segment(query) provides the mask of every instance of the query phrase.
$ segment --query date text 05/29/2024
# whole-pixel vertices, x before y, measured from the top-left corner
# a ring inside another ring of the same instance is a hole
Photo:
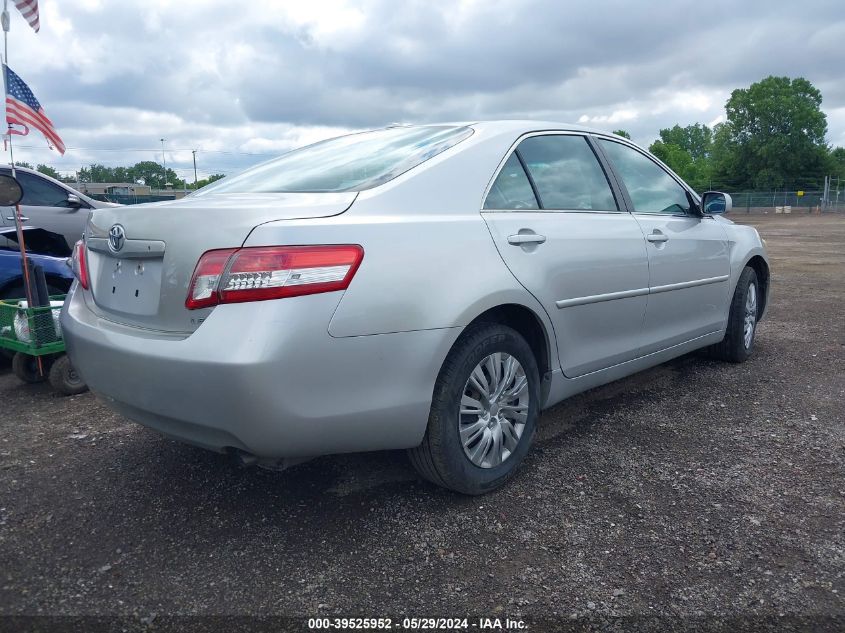
[[[523,631],[527,629],[525,622],[519,619],[482,617],[473,619],[467,618],[422,618],[408,617],[400,619],[386,618],[323,618],[308,618],[308,629],[313,630],[330,630],[335,629],[358,630],[445,630],[449,631],[460,630],[508,630]]]

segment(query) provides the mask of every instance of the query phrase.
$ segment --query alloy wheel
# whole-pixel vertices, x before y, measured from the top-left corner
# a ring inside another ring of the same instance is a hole
[[[525,428],[529,407],[529,394],[528,381],[524,368],[514,356],[503,352],[496,352],[482,359],[472,371],[462,393],[459,416],[459,434],[465,455],[476,466],[483,468],[493,468],[508,459],[515,451]]]
[[[757,296],[755,283],[751,283],[748,288],[747,296],[745,306],[744,328],[743,341],[746,349],[750,349],[753,339],[755,331],[757,316]]]

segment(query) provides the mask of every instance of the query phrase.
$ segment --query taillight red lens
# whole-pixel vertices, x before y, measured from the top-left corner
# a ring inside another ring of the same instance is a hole
[[[360,245],[324,245],[318,246],[290,246],[256,247],[210,251],[202,255],[192,278],[186,303],[188,310],[219,304],[266,300],[341,290],[347,289],[365,253]]]
[[[89,279],[86,256],[86,248],[84,242],[81,240],[76,242],[72,253],[71,264],[72,271],[82,287],[87,290],[89,287]]]
[[[193,274],[186,303],[187,309],[195,309],[217,305],[219,301],[217,290],[220,277],[223,273],[230,257],[237,249],[210,250],[202,255]]]

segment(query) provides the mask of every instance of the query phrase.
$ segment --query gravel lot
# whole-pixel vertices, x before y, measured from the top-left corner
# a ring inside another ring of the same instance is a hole
[[[104,626],[159,630],[175,623],[235,630],[255,621],[171,620],[172,615],[347,616],[388,617],[524,617],[538,631],[560,618],[573,627],[768,629],[843,630],[845,615],[845,216],[738,216],[734,219],[753,222],[767,241],[773,263],[773,294],[768,319],[759,327],[756,354],[744,365],[726,365],[692,355],[577,397],[543,413],[538,441],[518,476],[504,489],[479,499],[456,496],[419,481],[401,452],[320,458],[283,473],[237,468],[223,456],[180,445],[111,413],[90,394],[61,399],[43,385],[21,385],[4,363],[0,369],[0,604],[0,630],[71,625],[74,620],[12,619],[14,615],[119,615],[125,619],[95,621]]]

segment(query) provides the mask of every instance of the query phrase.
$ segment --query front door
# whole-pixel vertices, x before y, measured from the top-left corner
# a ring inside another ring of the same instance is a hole
[[[648,290],[648,265],[645,243],[637,221],[621,208],[618,190],[612,188],[590,144],[584,136],[577,134],[545,133],[525,138],[508,158],[491,186],[482,213],[503,259],[518,281],[541,302],[553,323],[563,372],[568,377],[575,377],[633,359],[639,346]]]
[[[21,212],[25,219],[25,225],[44,229],[63,237],[70,248],[81,238],[89,211],[86,204],[82,208],[69,204],[67,191],[47,180],[27,172],[19,171],[17,177],[24,191],[24,196],[21,202]]]
[[[623,182],[632,210],[646,240],[650,271],[649,294],[640,355],[651,353],[725,328],[726,305],[729,299],[730,255],[726,233],[714,218],[701,215],[683,186],[657,163],[633,147],[603,138],[600,144]]]

